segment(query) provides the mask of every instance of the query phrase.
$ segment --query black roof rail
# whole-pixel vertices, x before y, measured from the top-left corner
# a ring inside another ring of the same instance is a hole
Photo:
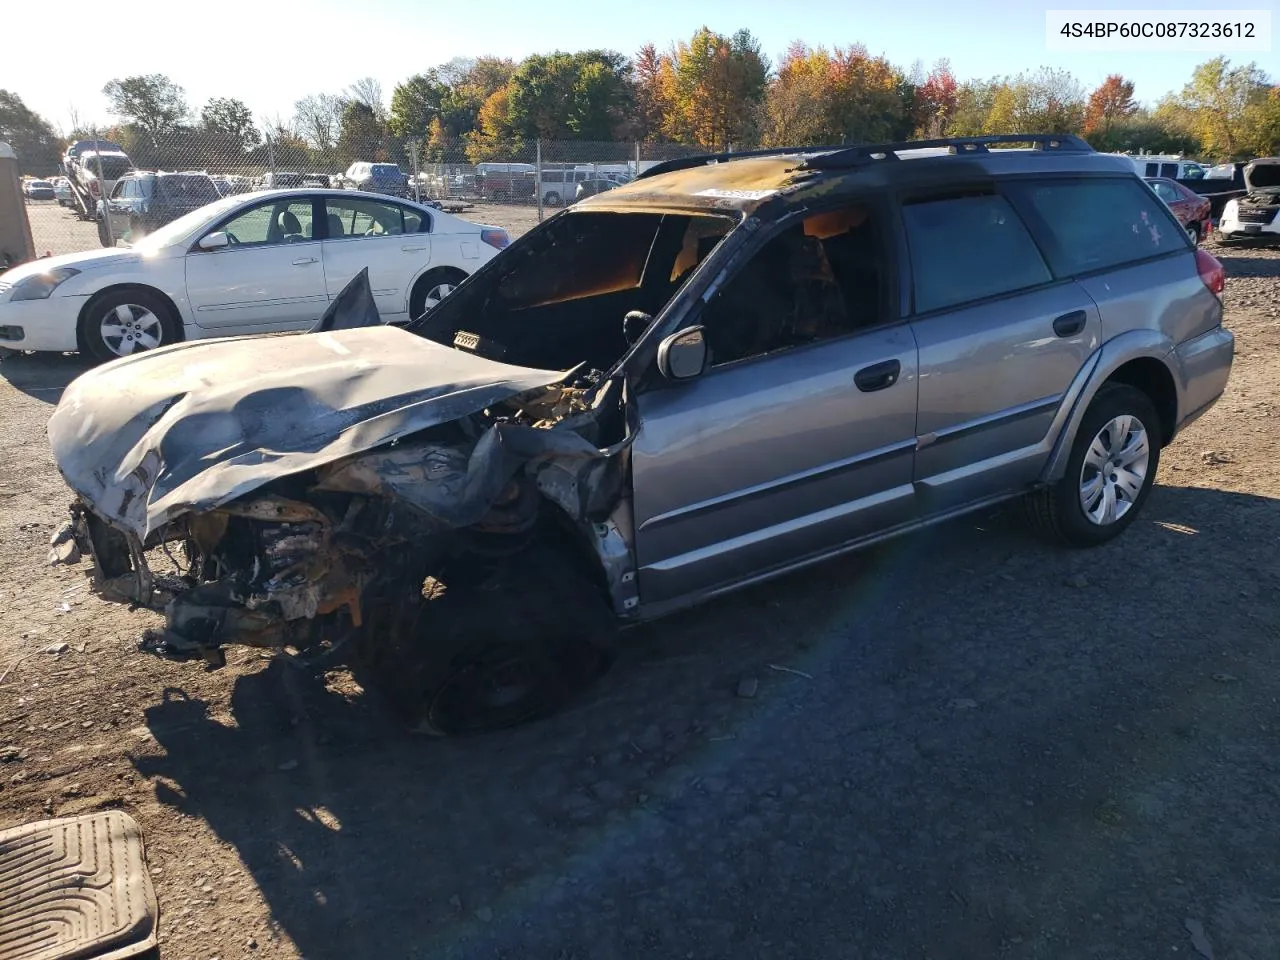
[[[660,162],[637,175],[636,180],[680,170],[739,159],[755,157],[781,156],[801,154],[810,154],[845,150],[846,146],[837,145],[833,146],[810,146],[778,147],[763,149],[703,154]]]
[[[800,168],[813,170],[846,168],[881,159],[898,160],[900,151],[946,147],[951,154],[972,153],[987,153],[989,147],[1001,144],[1032,144],[1035,150],[1066,152],[1095,152],[1092,146],[1078,136],[1069,134],[1004,134],[970,137],[956,137],[874,144],[864,144],[842,148],[810,158],[800,164]]]

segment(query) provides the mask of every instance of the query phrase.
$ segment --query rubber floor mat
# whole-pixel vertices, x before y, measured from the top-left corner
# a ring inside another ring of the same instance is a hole
[[[141,832],[135,820],[116,810],[69,818],[42,821],[0,831],[0,960],[122,960],[143,955],[156,948],[158,907],[146,864]]]

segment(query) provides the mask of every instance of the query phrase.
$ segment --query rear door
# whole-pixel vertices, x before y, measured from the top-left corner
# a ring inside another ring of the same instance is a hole
[[[287,195],[257,202],[212,225],[206,234],[223,230],[232,242],[227,248],[205,251],[194,244],[186,257],[187,288],[196,323],[203,328],[238,328],[245,333],[272,330],[305,329],[317,320],[328,304],[320,241],[313,236],[317,201],[307,195]]]
[[[1099,311],[1087,292],[1071,279],[1056,279],[1027,227],[1008,199],[990,185],[950,195],[905,197],[901,210],[904,235],[910,254],[914,334],[919,347],[920,378],[915,473],[923,514],[936,515],[1017,489],[1034,480],[1049,449],[1051,424],[1072,382],[1101,340]]]
[[[430,221],[420,212],[393,202],[358,197],[326,196],[324,200],[326,233],[323,243],[324,275],[329,299],[336,297],[347,283],[366,267],[378,311],[385,321],[396,323],[407,320],[409,285],[431,260]]]

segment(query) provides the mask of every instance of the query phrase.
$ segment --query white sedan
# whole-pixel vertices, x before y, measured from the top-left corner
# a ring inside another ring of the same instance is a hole
[[[421,315],[510,242],[505,230],[471,222],[415,203],[350,190],[272,190],[226,197],[173,221],[127,249],[104,249],[32,261],[0,274],[0,348],[21,351],[79,351],[106,360],[181,340],[305,329],[315,322],[342,288],[366,265],[378,311],[387,323],[404,323]]]

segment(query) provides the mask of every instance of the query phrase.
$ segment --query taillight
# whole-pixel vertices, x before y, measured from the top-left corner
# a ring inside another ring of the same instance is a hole
[[[1204,250],[1197,248],[1195,252],[1196,263],[1199,275],[1208,290],[1215,295],[1221,297],[1225,288],[1225,269],[1220,261]]]
[[[481,234],[482,241],[499,250],[505,249],[510,243],[510,239],[508,234],[505,230],[497,229],[484,229]]]

